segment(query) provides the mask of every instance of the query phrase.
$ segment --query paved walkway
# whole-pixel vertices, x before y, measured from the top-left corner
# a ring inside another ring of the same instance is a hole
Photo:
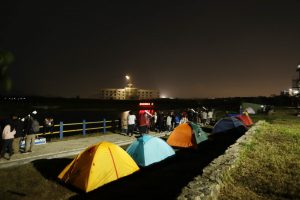
[[[25,153],[15,154],[13,155],[10,160],[3,159],[5,158],[0,159],[0,169],[3,168],[15,166],[28,163],[35,160],[42,159],[60,158],[65,157],[75,156],[76,155],[89,146],[98,142],[105,141],[111,142],[120,146],[131,144],[137,137],[129,137],[125,135],[119,134],[106,134],[101,136],[93,136],[76,139],[68,140],[57,141],[44,144],[40,145],[35,145],[33,151],[34,152],[23,154]],[[162,133],[157,133],[151,132],[150,135],[158,137],[166,136],[166,132]]]

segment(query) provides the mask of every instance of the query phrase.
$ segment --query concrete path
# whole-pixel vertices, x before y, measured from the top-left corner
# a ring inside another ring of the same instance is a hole
[[[111,142],[120,146],[131,144],[137,137],[130,137],[125,135],[119,134],[107,134],[100,136],[93,136],[76,139],[68,140],[57,141],[44,144],[40,145],[35,145],[32,153],[21,153],[13,155],[9,161],[4,158],[0,159],[0,169],[3,168],[15,166],[28,163],[35,160],[42,159],[46,159],[68,157],[74,156],[76,155],[88,147],[98,142],[105,141]],[[168,132],[158,133],[151,132],[150,135],[158,137],[163,137]]]

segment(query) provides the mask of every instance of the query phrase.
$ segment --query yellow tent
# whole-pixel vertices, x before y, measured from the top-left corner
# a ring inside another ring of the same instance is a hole
[[[111,182],[120,178],[131,174],[140,169],[139,168],[133,159],[127,153],[127,152],[117,145],[107,142],[100,142],[88,148],[77,156],[59,175],[58,178],[65,182],[74,185],[74,186],[87,192],[91,191],[107,183]]]

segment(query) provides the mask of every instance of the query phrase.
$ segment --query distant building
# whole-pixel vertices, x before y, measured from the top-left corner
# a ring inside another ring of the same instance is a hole
[[[282,91],[281,93],[285,95],[294,96],[296,96],[300,94],[300,65],[298,65],[297,68],[298,76],[297,78],[292,80],[292,87],[287,90]]]
[[[300,90],[300,64],[299,66],[298,64],[296,72],[297,70],[298,73],[298,78],[297,79],[293,79],[292,82],[292,88],[294,91],[298,91],[296,93],[298,94]]]
[[[140,89],[136,88],[129,86],[131,87],[126,87],[122,89],[101,89],[100,92],[100,99],[109,99],[120,100],[139,99],[155,99],[160,97],[160,94],[158,90],[154,90]]]

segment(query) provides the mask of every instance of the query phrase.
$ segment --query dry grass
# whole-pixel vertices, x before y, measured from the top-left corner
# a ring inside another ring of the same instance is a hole
[[[67,188],[60,185],[54,178],[59,173],[58,171],[63,169],[63,166],[71,160],[66,158],[63,162],[52,162],[50,166],[48,161],[38,161],[39,166],[43,165],[44,171],[48,171],[49,176],[45,178],[45,173],[41,173],[40,169],[36,167],[37,163],[32,163],[13,168],[1,169],[0,178],[0,199],[4,200],[9,199],[22,199],[26,200],[37,199],[67,199],[75,194]],[[40,163],[44,162],[44,164]],[[63,163],[63,165],[59,163]]]
[[[220,199],[300,199],[300,119],[288,113],[281,112],[269,117],[270,117],[272,123],[265,123],[263,127],[256,133],[251,143],[247,144],[243,150],[242,155],[236,168],[230,171],[226,185],[221,191]]]

